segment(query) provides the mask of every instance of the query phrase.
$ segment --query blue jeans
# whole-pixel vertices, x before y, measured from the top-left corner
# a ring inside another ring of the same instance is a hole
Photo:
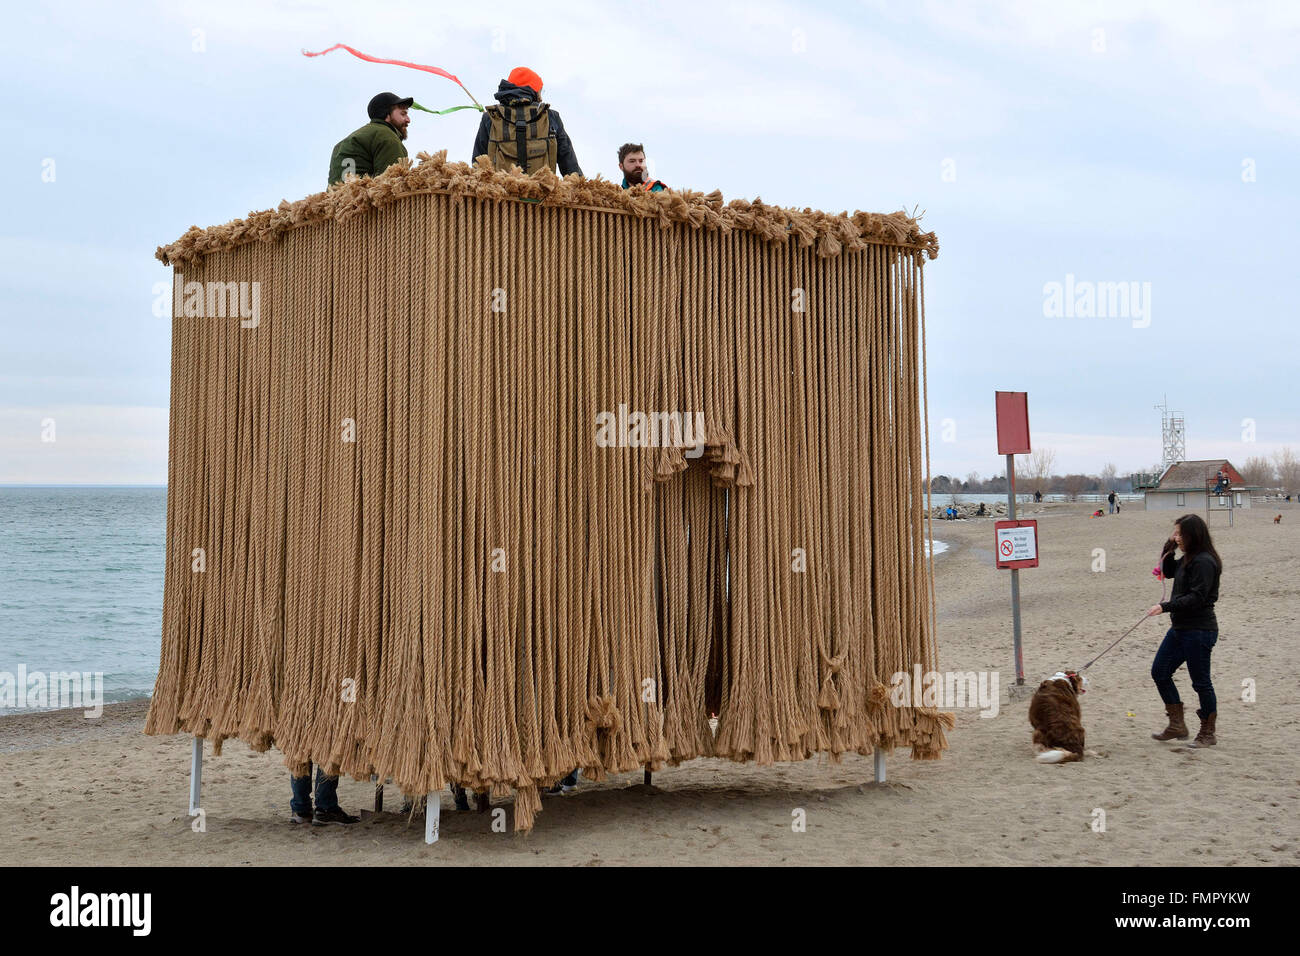
[[[316,767],[315,808],[324,811],[330,811],[339,808],[337,796],[338,776],[326,776],[320,767]],[[313,807],[310,770],[309,774],[301,777],[291,777],[291,787],[292,793],[291,808],[292,812],[301,816],[311,815]]]
[[[1199,716],[1217,712],[1217,699],[1211,682],[1210,669],[1212,649],[1217,641],[1218,632],[1210,630],[1195,630],[1170,628],[1162,642],[1152,663],[1151,675],[1165,704],[1180,704],[1181,700],[1172,676],[1185,662],[1200,703]]]

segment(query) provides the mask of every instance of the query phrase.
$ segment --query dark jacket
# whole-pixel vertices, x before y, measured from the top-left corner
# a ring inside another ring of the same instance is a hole
[[[1218,630],[1214,607],[1218,597],[1221,570],[1211,554],[1203,551],[1191,557],[1176,558],[1171,551],[1163,559],[1161,571],[1166,579],[1173,578],[1174,582],[1170,599],[1161,603],[1162,610],[1171,614],[1171,626],[1176,629],[1203,630]]]
[[[334,146],[330,161],[328,185],[343,181],[345,161],[352,160],[350,170],[358,176],[377,176],[408,153],[397,130],[385,120],[377,119],[356,130]]]
[[[556,139],[557,159],[560,175],[568,175],[572,173],[583,175],[570,139],[567,134],[559,114],[552,107],[549,111],[551,133]],[[529,86],[518,86],[502,79],[495,97],[502,104],[521,99],[531,103],[540,102],[535,92]],[[474,144],[471,160],[487,154],[491,123],[489,115],[485,112],[482,116]]]

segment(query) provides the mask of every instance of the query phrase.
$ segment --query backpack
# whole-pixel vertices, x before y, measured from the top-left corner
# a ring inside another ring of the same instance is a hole
[[[490,120],[487,154],[494,168],[507,171],[511,165],[518,165],[525,174],[534,172],[545,163],[554,173],[557,168],[557,141],[551,130],[549,104],[524,101],[495,105],[485,108]]]

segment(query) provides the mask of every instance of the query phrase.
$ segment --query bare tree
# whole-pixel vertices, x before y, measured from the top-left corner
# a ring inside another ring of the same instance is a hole
[[[981,480],[977,471],[971,471],[966,477],[966,490],[970,492],[974,492],[979,490],[981,484]]]
[[[1284,447],[1274,454],[1274,463],[1277,474],[1277,479],[1283,493],[1294,493],[1300,491],[1300,462],[1289,447]]]
[[[1041,447],[1031,453],[1025,468],[1025,478],[1029,492],[1045,491],[1056,460],[1056,453],[1054,449]]]
[[[1088,485],[1089,480],[1089,476],[1081,474],[1067,474],[1064,479],[1064,487],[1065,493],[1069,496],[1072,501],[1077,499],[1078,494]]]
[[[1101,471],[1100,478],[1101,491],[1107,493],[1115,488],[1117,473],[1117,467],[1112,463],[1108,462]]]
[[[1275,484],[1275,471],[1273,463],[1265,456],[1254,456],[1247,459],[1240,472],[1246,485],[1264,488],[1272,488]]]

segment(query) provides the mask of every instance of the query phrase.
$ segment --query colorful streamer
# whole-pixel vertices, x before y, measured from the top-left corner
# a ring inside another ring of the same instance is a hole
[[[482,106],[476,104],[472,105],[461,105],[441,110],[432,110],[425,107],[418,103],[413,101],[412,108],[436,115],[442,115],[461,110],[468,109],[484,111]]]
[[[327,49],[314,53],[304,50],[302,52],[304,56],[313,57],[323,55],[341,48],[361,59],[373,63],[395,65],[427,72],[435,74],[451,80],[457,84],[470,98],[481,112],[483,108],[459,79],[454,75],[438,67],[418,64],[401,60],[372,57],[342,43],[338,43]]]

